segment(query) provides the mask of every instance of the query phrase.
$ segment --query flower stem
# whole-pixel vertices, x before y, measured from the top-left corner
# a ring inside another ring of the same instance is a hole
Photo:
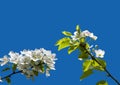
[[[82,46],[86,51],[86,53],[90,56],[92,60],[96,61],[101,67],[102,65],[102,67],[107,74],[108,76],[109,77],[113,80],[119,85],[120,85],[120,82],[114,77],[112,75],[106,68],[107,67],[104,67],[92,54],[84,47],[86,46]]]

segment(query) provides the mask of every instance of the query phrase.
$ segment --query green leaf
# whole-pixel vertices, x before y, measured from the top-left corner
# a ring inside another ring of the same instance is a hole
[[[63,38],[57,41],[56,46],[58,46],[58,47],[59,52],[60,50],[69,46],[70,46],[70,38],[64,37],[66,38]]]
[[[91,75],[93,72],[92,70],[88,70],[84,72],[80,78],[80,80],[82,80],[87,77]]]
[[[82,52],[78,57],[78,58],[83,59],[83,60],[88,58],[88,54],[86,52]]]
[[[38,76],[38,71],[34,71],[33,69],[33,73],[36,75],[34,76]]]
[[[90,69],[91,67],[92,60],[86,60],[83,64],[83,70],[84,72]]]
[[[67,36],[72,36],[72,33],[67,31],[64,31],[61,33]]]
[[[106,67],[106,62],[104,60],[96,58],[98,62],[100,63],[101,65],[98,64],[95,60],[93,60],[92,65],[94,67],[95,70],[104,71],[104,68],[103,67]],[[101,66],[101,65],[103,65]]]
[[[62,38],[61,39],[57,41],[55,45],[57,46],[63,43],[63,42],[70,41],[70,38],[66,37]]]
[[[8,76],[6,79],[6,81],[8,84],[9,85],[11,84],[11,80]]]
[[[86,43],[85,48],[89,50],[90,46],[88,43]]]
[[[45,70],[44,65],[42,64],[40,64],[40,68],[43,73]]]
[[[86,39],[83,37],[84,38],[80,38],[80,43],[85,43]]]
[[[10,70],[10,68],[8,67],[6,68],[5,68],[1,71],[4,72]]]
[[[17,66],[16,64],[13,64],[12,67],[13,72],[16,70]]]
[[[68,54],[70,54],[78,48],[78,45],[72,45],[74,46],[70,46],[68,50]]]
[[[99,58],[95,58],[99,61],[97,62],[101,62],[99,63],[104,67],[106,67],[106,63],[105,60]]]
[[[80,34],[80,26],[78,24],[76,27],[76,31]]]
[[[102,80],[96,83],[98,84],[95,85],[108,85],[107,81],[103,80]]]

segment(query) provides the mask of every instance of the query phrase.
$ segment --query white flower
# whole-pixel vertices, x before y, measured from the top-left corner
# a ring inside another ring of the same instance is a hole
[[[46,75],[47,77],[50,76],[49,69],[47,67],[46,71]]]
[[[91,33],[87,30],[83,31],[82,31],[80,35],[80,37],[85,37],[90,36]]]
[[[26,77],[29,78],[34,76],[34,75],[33,71],[27,70],[25,73]]]
[[[30,64],[31,60],[29,56],[23,56],[19,59],[18,63],[23,64]]]
[[[3,61],[1,62],[0,63],[1,67],[2,66],[6,64],[6,62],[7,64],[9,60],[7,56],[2,57],[4,58],[0,58],[0,61]]]
[[[35,62],[39,60],[43,60],[42,59],[44,55],[42,50],[40,49],[34,49],[36,50],[32,51],[31,58],[31,60],[35,61]]]
[[[98,57],[103,58],[105,53],[105,51],[100,49],[96,50],[95,51],[96,57]]]
[[[26,56],[30,56],[31,57],[32,56],[32,52],[34,51],[30,50],[25,50],[25,49],[22,51],[20,51],[21,55]]]
[[[9,58],[11,63],[17,64],[20,58],[19,55],[19,53],[15,53],[11,51],[10,51],[8,55],[11,57]]]
[[[17,69],[22,70],[24,72],[25,72],[31,68],[30,64],[17,64]]]
[[[78,58],[78,60],[82,61],[83,59],[82,58]]]
[[[76,30],[74,33],[75,34],[71,36],[72,40],[74,40],[74,41],[79,39],[79,34]]]
[[[92,33],[87,30],[83,31],[79,34],[77,31],[76,32],[75,30],[74,35],[71,36],[72,40],[75,41],[81,38],[89,37],[94,40],[98,39],[97,38],[97,36],[96,36]]]
[[[44,69],[43,71],[44,68],[46,72],[46,76],[50,76],[50,75],[49,71],[51,70],[55,70],[55,60],[57,60],[56,55],[56,54],[50,52],[52,51],[46,50],[43,48],[39,49],[31,50],[24,50],[19,52],[21,53],[18,53],[10,51],[8,55],[9,55],[9,57],[8,59],[5,55],[4,58],[0,58],[1,63],[0,61],[0,63],[1,65],[2,66],[8,62],[8,61],[13,64],[16,64],[17,65],[17,69],[20,70],[22,70],[22,72],[25,76],[29,78],[34,76],[34,72],[32,71],[38,71],[36,72],[44,73]]]
[[[3,82],[1,78],[0,76],[0,82]]]
[[[80,37],[89,37],[93,39],[94,40],[98,39],[97,38],[97,36],[96,36],[92,33],[87,30],[83,31],[82,31],[80,35]]]
[[[88,36],[90,37],[94,40],[97,40],[97,36],[96,36],[92,33]]]

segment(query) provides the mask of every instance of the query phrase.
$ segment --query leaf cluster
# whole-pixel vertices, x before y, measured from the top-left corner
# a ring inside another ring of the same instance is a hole
[[[94,69],[95,70],[99,71],[104,72],[104,68],[106,68],[106,63],[103,59],[97,58],[96,59],[92,54],[91,51],[90,46],[86,39],[87,38],[82,37],[84,38],[80,38],[78,37],[78,39],[77,40],[73,40],[71,37],[73,36],[71,32],[65,31],[64,31],[61,33],[65,35],[66,36],[62,38],[57,41],[55,45],[58,46],[58,51],[59,51],[65,48],[68,48],[68,54],[71,54],[73,51],[78,50],[79,50],[79,53],[78,58],[81,60],[83,60],[82,70],[83,72],[80,78],[80,80],[82,80],[86,78],[94,73]],[[100,81],[95,85],[108,85],[108,83],[104,80]],[[76,27],[76,31],[78,34],[78,36],[80,35],[81,31],[80,27],[79,26],[78,24]],[[93,57],[94,57],[94,58],[95,59],[91,58]],[[91,54],[90,56],[89,53],[90,54]],[[93,56],[92,57],[91,56],[92,55]]]

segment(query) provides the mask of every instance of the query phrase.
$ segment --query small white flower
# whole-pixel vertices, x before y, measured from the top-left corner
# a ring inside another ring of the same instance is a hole
[[[105,51],[100,49],[96,50],[95,51],[96,57],[98,57],[103,58],[105,53]]]
[[[31,58],[32,54],[32,50],[25,50],[25,49],[22,51],[20,51],[21,55],[30,56]]]
[[[80,37],[85,37],[90,36],[91,33],[87,30],[83,31],[82,31],[80,35]]]
[[[37,49],[33,50],[31,56],[31,60],[35,61],[35,62],[39,60],[43,60],[42,59],[44,55],[44,53],[42,49],[43,49],[42,47],[41,49]]]
[[[34,75],[33,71],[29,70],[28,69],[25,73],[26,77],[29,78],[33,76],[34,76]]]
[[[17,65],[17,69],[19,70],[23,70],[22,71],[24,75],[27,75],[25,76],[29,78],[34,76],[34,74],[33,70],[39,72],[44,73],[44,70],[41,69],[45,69],[46,73],[46,76],[50,76],[50,75],[49,71],[51,70],[55,70],[55,60],[57,60],[56,56],[57,55],[53,53],[49,50],[46,50],[43,48],[39,49],[31,50],[24,50],[19,52],[21,53],[11,52],[13,51],[9,52],[8,56],[9,55],[9,58],[7,58],[7,56],[4,56],[4,58],[0,58],[0,65],[2,66],[6,64],[8,62],[13,63],[11,64],[15,64]],[[1,83],[3,81],[1,80],[0,80]],[[45,67],[46,65],[47,67],[47,68]]]
[[[87,30],[83,31],[82,31],[80,35],[80,37],[89,37],[93,39],[94,40],[98,39],[97,38],[97,36],[96,36],[92,33]]]
[[[3,82],[1,78],[0,76],[0,82]]]
[[[23,64],[30,64],[31,61],[29,56],[23,56],[19,59],[18,63]]]
[[[1,62],[0,63],[1,67],[2,66],[6,64],[6,62],[7,64],[9,60],[7,56],[2,57],[4,58],[0,58],[0,61],[3,61]]]
[[[78,58],[78,60],[82,61],[83,59],[82,58]]]
[[[74,33],[75,34],[71,36],[72,40],[76,41],[77,40],[79,39],[79,34],[76,30]]]
[[[88,36],[90,37],[94,40],[97,40],[97,36],[96,36],[92,33]]]
[[[74,36],[80,35],[79,34],[76,30],[74,33]]]
[[[49,69],[47,67],[46,71],[46,75],[47,77],[50,76]]]
[[[76,36],[73,35],[71,36],[72,40],[76,41],[77,40]]]
[[[11,63],[17,64],[20,57],[19,58],[19,53],[17,53],[10,51],[8,55],[11,57],[9,58]]]

